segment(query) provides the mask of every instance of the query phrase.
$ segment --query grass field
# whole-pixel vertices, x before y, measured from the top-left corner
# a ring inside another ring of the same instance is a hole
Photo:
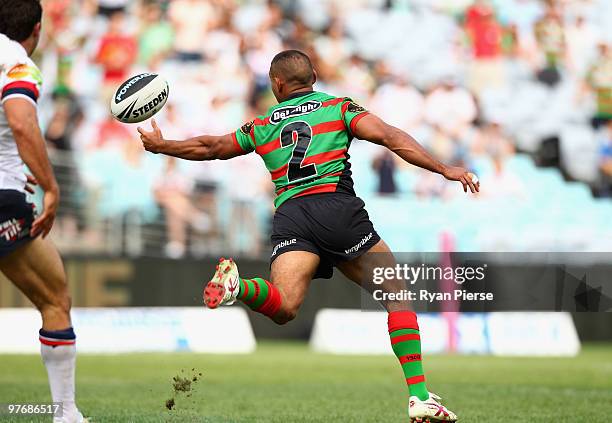
[[[261,343],[256,353],[248,356],[233,356],[182,354],[137,354],[110,356],[80,356],[78,362],[78,398],[81,409],[96,422],[356,422],[407,422],[405,388],[401,372],[394,357],[343,357],[311,353],[305,344]],[[587,345],[578,358],[505,358],[465,356],[428,356],[425,363],[430,389],[444,396],[449,407],[458,413],[461,422],[522,422],[610,422],[612,414],[612,345]],[[38,356],[0,355],[0,403],[49,401],[45,370]],[[173,394],[172,379],[176,375],[189,377],[200,372],[204,374],[189,393]],[[176,402],[174,410],[168,412],[164,403],[173,396]],[[12,421],[46,421],[20,418]]]

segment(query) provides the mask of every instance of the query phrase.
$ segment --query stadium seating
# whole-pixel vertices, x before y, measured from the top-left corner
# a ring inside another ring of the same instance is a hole
[[[456,251],[604,251],[612,247],[612,231],[607,220],[612,214],[612,206],[609,201],[595,200],[586,184],[576,182],[566,183],[557,169],[549,168],[537,168],[530,157],[518,154],[507,162],[507,168],[521,177],[526,185],[528,198],[523,200],[508,198],[485,198],[471,199],[458,195],[446,200],[435,198],[415,198],[414,191],[416,180],[411,169],[400,171],[397,176],[409,190],[394,197],[382,197],[375,194],[375,173],[361,161],[355,161],[354,167],[358,193],[365,199],[370,213],[378,231],[391,247],[397,250],[435,252],[441,250],[441,237],[444,232],[453,236]],[[487,170],[481,176],[483,187],[487,182]]]

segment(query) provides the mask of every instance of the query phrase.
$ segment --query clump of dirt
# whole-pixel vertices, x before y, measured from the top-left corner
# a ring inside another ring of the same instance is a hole
[[[171,383],[173,391],[173,396],[165,402],[165,407],[169,410],[173,410],[176,405],[176,398],[180,397],[181,395],[186,394],[186,398],[190,398],[194,389],[194,385],[202,378],[202,372],[197,372],[195,368],[192,368],[191,371],[192,374],[187,376],[177,375],[173,377]],[[185,369],[181,369],[181,373],[185,373]]]
[[[173,384],[172,382],[174,392],[176,393],[183,392],[188,392],[191,390],[192,386],[192,380],[177,375],[173,377]]]

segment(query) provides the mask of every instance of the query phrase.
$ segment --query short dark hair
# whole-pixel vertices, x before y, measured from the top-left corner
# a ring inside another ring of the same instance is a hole
[[[39,0],[1,0],[0,13],[0,33],[4,34],[13,41],[21,42],[29,38],[33,31],[35,26],[42,20],[42,7]]]
[[[290,84],[311,85],[315,82],[315,72],[310,58],[304,53],[298,50],[286,50],[277,54],[271,62],[270,71],[271,76],[276,76],[284,79],[286,83]]]

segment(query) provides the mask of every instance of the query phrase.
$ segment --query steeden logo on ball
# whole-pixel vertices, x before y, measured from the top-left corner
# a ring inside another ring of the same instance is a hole
[[[165,104],[168,98],[169,92],[169,86],[166,80],[162,76],[151,73],[144,73],[135,76],[129,79],[119,86],[115,93],[111,102],[111,114],[118,120],[125,123],[136,123],[141,122],[155,115]]]

